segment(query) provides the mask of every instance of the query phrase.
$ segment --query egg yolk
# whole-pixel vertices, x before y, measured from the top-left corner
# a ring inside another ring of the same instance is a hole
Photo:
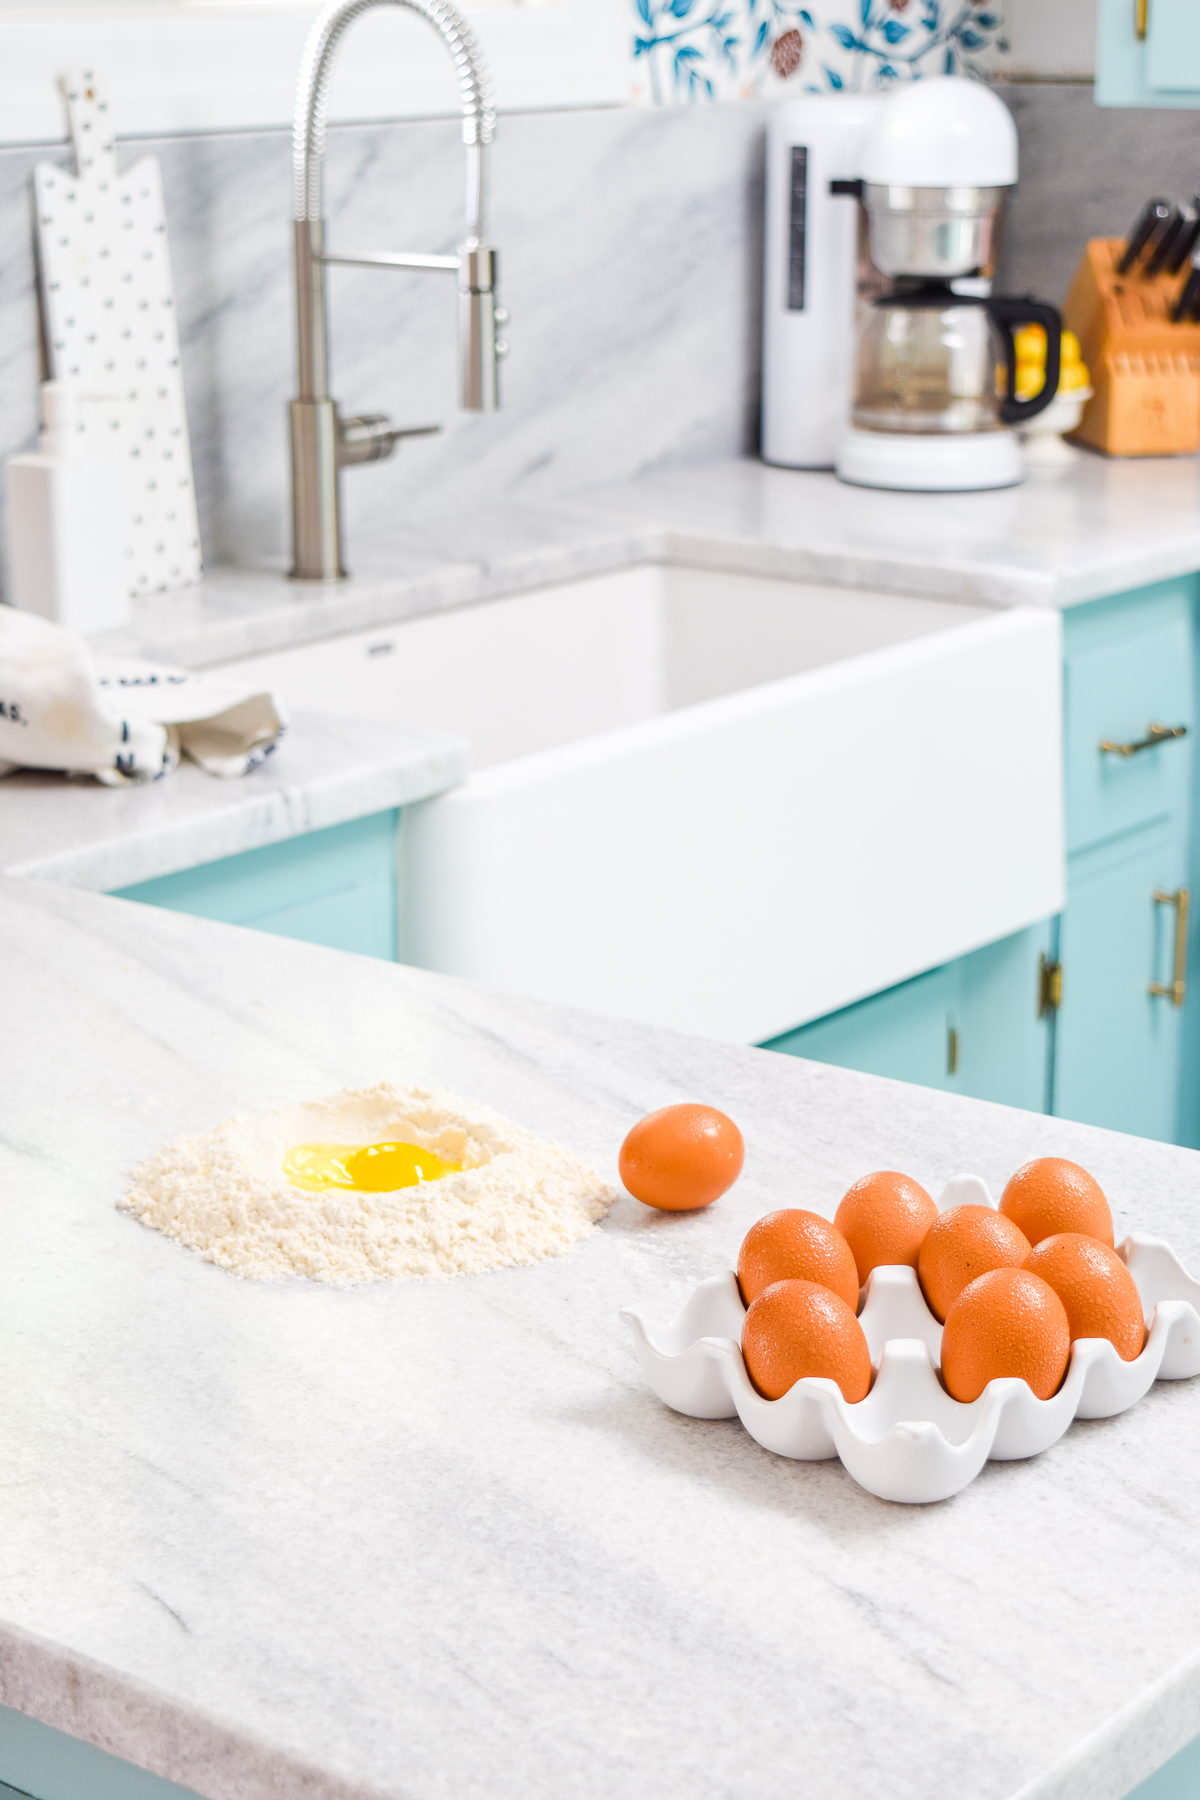
[[[290,1185],[313,1192],[334,1188],[371,1192],[393,1191],[460,1172],[461,1164],[441,1158],[430,1150],[405,1142],[386,1142],[362,1146],[311,1142],[292,1147],[283,1158],[283,1171]]]

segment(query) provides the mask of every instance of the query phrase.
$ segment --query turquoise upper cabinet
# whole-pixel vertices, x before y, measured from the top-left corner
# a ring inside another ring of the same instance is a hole
[[[1146,0],[1146,24],[1144,73],[1147,86],[1153,91],[1165,94],[1190,94],[1193,105],[1200,94],[1200,25],[1195,0]]]
[[[1200,10],[1193,0],[1098,0],[1095,98],[1098,105],[1120,107],[1200,107]]]

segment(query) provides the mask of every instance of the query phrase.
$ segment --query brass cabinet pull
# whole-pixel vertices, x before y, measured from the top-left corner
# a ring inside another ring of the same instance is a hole
[[[1176,908],[1176,924],[1174,958],[1174,978],[1170,984],[1151,982],[1148,990],[1151,995],[1166,997],[1176,1006],[1182,1006],[1185,1000],[1188,945],[1187,938],[1190,901],[1190,889],[1182,886],[1173,892],[1156,889],[1153,895],[1155,905],[1170,905]]]
[[[1145,40],[1147,34],[1148,16],[1148,0],[1134,0],[1134,25],[1136,38],[1140,41]]]
[[[1054,959],[1047,959],[1044,953],[1039,953],[1038,966],[1038,1004],[1036,1016],[1039,1020],[1061,1008],[1063,992],[1063,974],[1061,961]]]
[[[1151,721],[1147,729],[1148,734],[1144,739],[1133,742],[1121,742],[1109,739],[1100,740],[1099,747],[1100,752],[1128,757],[1167,741],[1187,736],[1187,725],[1168,727]]]

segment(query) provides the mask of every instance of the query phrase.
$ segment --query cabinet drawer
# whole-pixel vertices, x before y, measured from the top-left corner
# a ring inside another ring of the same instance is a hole
[[[1113,643],[1076,652],[1067,658],[1065,703],[1067,788],[1066,802],[1068,850],[1076,851],[1162,817],[1185,817],[1188,801],[1193,715],[1192,646],[1187,620],[1179,617]],[[1127,755],[1101,751],[1101,741],[1132,744],[1146,739],[1151,723],[1172,727],[1185,724],[1190,735]]]

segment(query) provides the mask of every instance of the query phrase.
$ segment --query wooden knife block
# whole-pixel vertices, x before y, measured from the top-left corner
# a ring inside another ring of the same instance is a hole
[[[1200,449],[1200,324],[1172,322],[1171,312],[1189,273],[1188,267],[1178,275],[1161,274],[1150,279],[1118,274],[1117,264],[1125,248],[1124,239],[1090,239],[1076,271],[1064,309],[1064,323],[1077,334],[1095,391],[1072,438],[1115,456],[1182,454]]]

